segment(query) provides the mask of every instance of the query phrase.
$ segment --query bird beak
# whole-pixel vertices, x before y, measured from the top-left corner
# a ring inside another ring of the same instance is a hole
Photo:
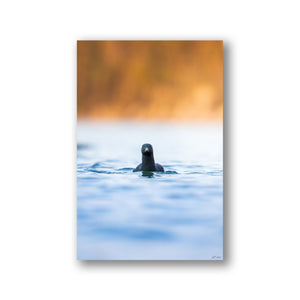
[[[145,152],[149,152],[149,148],[145,148]]]

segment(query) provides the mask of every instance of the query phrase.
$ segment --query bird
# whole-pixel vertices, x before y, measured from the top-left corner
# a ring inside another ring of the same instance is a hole
[[[153,153],[153,148],[151,144],[147,143],[145,144],[143,144],[141,149],[142,155],[142,163],[137,166],[133,171],[134,172],[143,171],[147,171],[164,172],[164,167],[159,164],[155,163]]]

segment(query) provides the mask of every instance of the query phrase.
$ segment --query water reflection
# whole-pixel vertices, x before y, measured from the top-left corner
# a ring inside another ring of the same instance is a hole
[[[142,176],[150,178],[153,178],[154,177],[154,173],[150,171],[142,171],[141,174],[142,172]]]

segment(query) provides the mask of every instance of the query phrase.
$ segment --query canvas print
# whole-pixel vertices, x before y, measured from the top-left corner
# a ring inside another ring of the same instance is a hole
[[[223,41],[77,41],[77,259],[82,260],[223,260]]]

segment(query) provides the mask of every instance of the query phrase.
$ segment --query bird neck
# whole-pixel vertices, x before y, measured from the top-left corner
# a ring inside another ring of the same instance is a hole
[[[147,156],[143,155],[142,158],[142,166],[144,170],[148,170],[147,169],[151,170],[155,169],[155,163],[153,155],[149,156]]]

